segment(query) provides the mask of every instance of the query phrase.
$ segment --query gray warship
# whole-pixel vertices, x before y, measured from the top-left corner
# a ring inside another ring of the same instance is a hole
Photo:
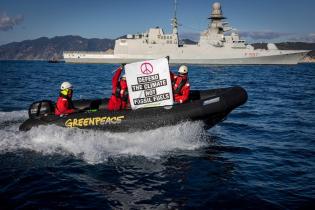
[[[246,43],[246,41],[241,39],[238,33],[231,28],[222,13],[221,4],[217,2],[212,4],[212,11],[209,18],[208,28],[200,34],[200,38],[198,44],[181,44],[178,33],[179,24],[176,15],[176,0],[175,2],[174,18],[172,20],[172,33],[166,35],[160,27],[151,28],[145,33],[130,35],[116,40],[114,50],[110,53],[106,52],[66,51],[62,53],[66,63],[103,63],[114,64],[129,63],[138,61],[149,60],[169,56],[171,64],[198,64],[202,65],[215,64],[241,65],[250,64],[296,64],[301,61],[309,51],[303,50],[279,50],[274,43],[267,44],[267,49],[256,49],[251,45]]]

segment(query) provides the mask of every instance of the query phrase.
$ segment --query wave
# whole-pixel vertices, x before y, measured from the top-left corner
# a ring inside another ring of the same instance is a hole
[[[17,121],[26,120],[27,118],[28,112],[25,110],[21,110],[23,111],[18,111],[4,112],[0,112],[0,123],[3,123],[13,121]]]
[[[199,122],[187,122],[174,126],[164,127],[153,130],[130,133],[116,133],[100,131],[62,128],[53,125],[49,126],[41,126],[33,129],[28,132],[21,132],[17,130],[20,123],[15,123],[26,118],[26,111],[16,112],[0,113],[0,116],[6,116],[6,122],[15,121],[12,125],[4,127],[0,129],[0,153],[12,152],[23,149],[39,152],[45,155],[53,154],[72,155],[85,161],[93,164],[107,161],[109,157],[130,156],[143,156],[149,158],[158,158],[175,150],[192,150],[204,146],[206,142],[205,140],[206,132],[203,128],[203,124]],[[2,117],[0,121],[4,122]]]

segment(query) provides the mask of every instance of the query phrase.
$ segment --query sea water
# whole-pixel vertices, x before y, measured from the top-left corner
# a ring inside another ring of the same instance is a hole
[[[290,66],[189,66],[189,78],[192,89],[207,89],[240,85],[246,89],[249,97],[247,103],[233,111],[226,120],[208,130],[204,130],[201,122],[186,122],[178,125],[130,133],[124,132],[120,133],[62,128],[52,125],[35,128],[28,132],[18,132],[18,127],[27,117],[28,106],[34,101],[44,99],[57,100],[60,83],[69,80],[74,86],[74,99],[110,97],[112,72],[119,66],[109,65],[67,64],[63,63],[51,64],[44,62],[0,61],[0,209],[72,209],[76,208],[117,209],[314,209],[315,198],[315,64],[302,64]],[[179,66],[172,66],[173,71]]]

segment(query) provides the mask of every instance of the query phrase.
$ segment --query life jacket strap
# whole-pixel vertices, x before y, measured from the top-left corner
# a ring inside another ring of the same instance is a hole
[[[179,94],[181,90],[186,83],[187,82],[187,78],[182,78],[181,82],[180,83],[176,89],[174,90],[174,94]],[[175,83],[176,85],[176,82]]]

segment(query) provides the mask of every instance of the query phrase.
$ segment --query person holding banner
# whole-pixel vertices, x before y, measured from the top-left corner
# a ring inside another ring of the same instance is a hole
[[[173,86],[173,90],[174,98],[175,102],[179,103],[183,103],[187,101],[189,98],[190,89],[190,85],[188,79],[188,67],[184,65],[181,65],[178,71],[179,75],[176,75],[171,72],[171,79]]]
[[[112,94],[109,101],[108,106],[108,110],[112,110],[110,111],[117,110],[125,109],[127,108],[128,100],[128,92],[126,80],[125,75],[119,80],[119,78],[123,69],[123,66],[120,66],[116,71],[112,79]]]

